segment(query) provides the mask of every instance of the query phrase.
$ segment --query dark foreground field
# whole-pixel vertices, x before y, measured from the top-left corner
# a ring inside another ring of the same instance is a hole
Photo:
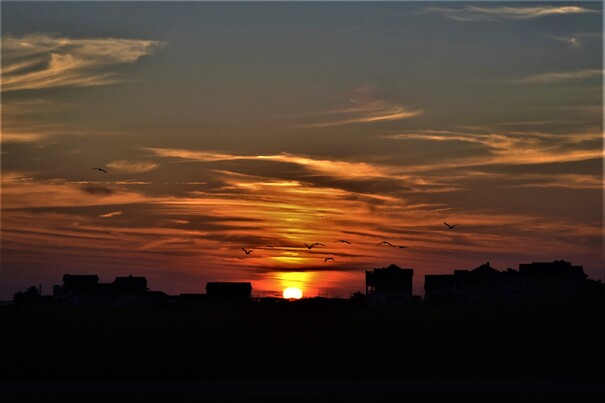
[[[2,347],[1,384],[4,396],[62,400],[73,398],[79,401],[105,400],[122,396],[138,401],[154,397],[164,401],[184,400],[199,401],[282,401],[286,398],[308,401],[355,401],[444,399],[448,401],[536,401],[563,398],[569,401],[605,401],[605,354],[604,341],[605,309],[599,306],[511,308],[466,307],[457,309],[417,306],[393,308],[377,308],[325,302],[319,303],[260,305],[236,308],[213,308],[154,307],[126,309],[104,308],[65,308],[46,306],[7,306],[0,309]]]

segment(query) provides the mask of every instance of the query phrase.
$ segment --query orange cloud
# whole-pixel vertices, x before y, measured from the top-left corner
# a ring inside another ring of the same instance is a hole
[[[121,172],[128,173],[141,173],[150,171],[155,169],[159,166],[157,163],[146,161],[136,161],[120,160],[116,160],[118,161],[113,161],[107,164],[108,168]]]
[[[306,115],[320,120],[309,123],[295,125],[295,127],[302,128],[318,128],[340,126],[353,124],[403,120],[421,115],[424,111],[420,109],[413,108],[384,100],[378,98],[369,86],[361,86],[353,91],[351,95],[347,106],[336,109],[313,113]]]
[[[116,72],[107,69],[116,65],[135,62],[141,57],[151,54],[163,44],[159,41],[112,38],[102,38],[78,39],[45,35],[28,35],[23,37],[6,36],[2,38],[3,59],[2,80],[2,91],[26,90],[71,86],[92,86],[112,84],[121,81]]]

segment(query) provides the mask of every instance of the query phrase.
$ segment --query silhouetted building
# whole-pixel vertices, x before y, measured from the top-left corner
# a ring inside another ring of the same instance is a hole
[[[63,279],[64,287],[71,289],[80,289],[88,287],[93,287],[97,285],[99,281],[99,277],[96,275],[76,275],[64,274]]]
[[[499,304],[517,302],[522,300],[525,294],[524,287],[524,281],[519,277],[519,273],[511,269],[504,271],[499,271],[491,267],[489,261],[473,270],[454,270],[454,294],[456,301],[464,303]]]
[[[583,291],[587,286],[586,279],[587,275],[583,271],[583,266],[575,266],[570,263],[563,260],[556,260],[553,262],[534,262],[530,264],[519,264],[519,273],[526,279],[527,285],[527,296],[530,302],[568,302],[580,297]]]
[[[207,297],[210,303],[219,304],[239,304],[248,303],[251,301],[252,289],[251,283],[247,282],[207,282],[206,289]]]
[[[63,285],[53,285],[53,298],[62,302],[73,305],[89,305],[93,304],[99,300],[99,277],[96,275],[77,275],[65,274],[62,279],[63,281]]]
[[[529,264],[519,264],[519,272],[510,268],[505,271],[499,271],[491,267],[488,262],[473,270],[455,270],[453,275],[425,275],[425,302],[430,303],[495,304],[506,304],[527,302],[534,303],[568,302],[579,301],[589,285],[583,270],[582,266],[574,266],[570,263],[562,260],[551,262],[536,262]]]
[[[175,300],[178,305],[183,306],[194,307],[207,306],[208,298],[207,294],[189,293],[184,293],[176,296]]]
[[[490,266],[489,262],[486,263],[472,270],[455,270],[453,275],[425,275],[425,302],[431,303],[491,304],[507,304],[521,302],[525,297],[525,281],[518,272],[509,268],[505,271],[499,271]]]
[[[393,264],[385,268],[374,269],[371,271],[366,270],[366,294],[368,303],[372,305],[396,305],[410,303],[412,300],[412,285],[413,269],[403,269]]]
[[[113,283],[113,289],[125,292],[127,291],[132,292],[143,292],[147,291],[147,281],[145,277],[133,277],[131,274],[127,277],[116,277]]]
[[[425,275],[425,281],[424,286],[425,294],[424,298],[425,302],[440,304],[453,302],[455,298],[455,275],[444,274],[442,275]]]
[[[96,275],[77,275],[65,274],[63,277],[63,285],[57,285],[53,286],[53,299],[59,302],[71,305],[101,305],[124,306],[136,306],[156,304],[166,300],[162,295],[149,292],[147,288],[147,281],[145,277],[135,277],[131,275],[127,277],[116,277],[112,283],[99,283],[99,277]]]

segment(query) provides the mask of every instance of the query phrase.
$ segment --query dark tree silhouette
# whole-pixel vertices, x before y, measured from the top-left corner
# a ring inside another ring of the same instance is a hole
[[[350,300],[352,303],[360,305],[364,304],[366,296],[360,291],[356,291],[351,295]]]
[[[27,290],[15,293],[13,297],[13,301],[15,304],[32,303],[38,302],[41,296],[38,289],[35,285],[31,285]]]

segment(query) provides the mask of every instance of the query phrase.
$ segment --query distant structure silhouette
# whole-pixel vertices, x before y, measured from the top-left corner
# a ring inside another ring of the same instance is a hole
[[[581,297],[586,287],[587,281],[587,276],[583,270],[583,266],[576,266],[562,259],[551,262],[533,262],[530,264],[519,264],[519,275],[523,278],[527,292],[527,298],[531,301],[570,302]]]
[[[249,255],[253,250],[252,249],[248,250],[247,250],[243,248],[240,248],[247,254],[245,255]]]
[[[497,270],[487,262],[472,270],[463,269],[454,270],[452,274],[425,275],[423,303],[431,305],[475,305],[480,306],[518,304],[549,304],[570,305],[580,303],[605,304],[605,286],[601,280],[597,281],[588,279],[582,267],[563,260],[556,260],[552,262],[538,262],[519,264],[519,270]],[[134,276],[116,277],[112,283],[100,283],[97,274],[64,274],[62,285],[53,285],[53,296],[41,296],[41,289],[34,286],[15,294],[12,301],[16,304],[42,304],[88,306],[109,306],[120,307],[176,304],[189,306],[228,305],[248,304],[259,299],[252,299],[252,285],[248,282],[209,282],[206,286],[206,294],[182,294],[172,297],[161,291],[150,291],[147,287],[147,278]],[[402,305],[419,302],[421,297],[412,295],[413,268],[403,269],[393,264],[387,267],[365,270],[366,290],[365,303],[372,305]],[[336,260],[331,257],[324,257],[324,263]]]
[[[456,270],[450,275],[425,275],[425,299],[426,303],[459,304],[508,304],[531,303],[569,303],[583,298],[583,294],[589,285],[584,274],[582,266],[574,266],[563,260],[552,262],[536,262],[529,264],[519,264],[519,271],[509,268],[504,271],[495,270],[488,262],[472,270]]]
[[[445,222],[443,223],[450,229],[454,229],[452,228],[456,227],[457,224],[451,225]]]
[[[371,305],[402,305],[412,302],[412,287],[413,269],[403,269],[393,264],[385,268],[374,269],[371,271],[366,270],[365,274],[366,280],[366,290],[367,302]]]
[[[106,173],[109,173],[105,170],[106,169],[95,167],[91,169],[96,170]]]
[[[131,306],[156,305],[165,303],[168,299],[168,295],[159,291],[149,291],[147,287],[147,279],[144,277],[136,277],[131,275],[126,277],[116,277],[113,283],[99,283],[99,277],[96,275],[77,275],[65,274],[63,277],[63,285],[57,285],[53,286],[53,299],[60,304],[81,306],[92,305]]]
[[[313,247],[318,245],[321,246],[325,246],[324,244],[317,242],[313,243],[311,245],[304,243],[305,245],[308,249],[312,249]]]

